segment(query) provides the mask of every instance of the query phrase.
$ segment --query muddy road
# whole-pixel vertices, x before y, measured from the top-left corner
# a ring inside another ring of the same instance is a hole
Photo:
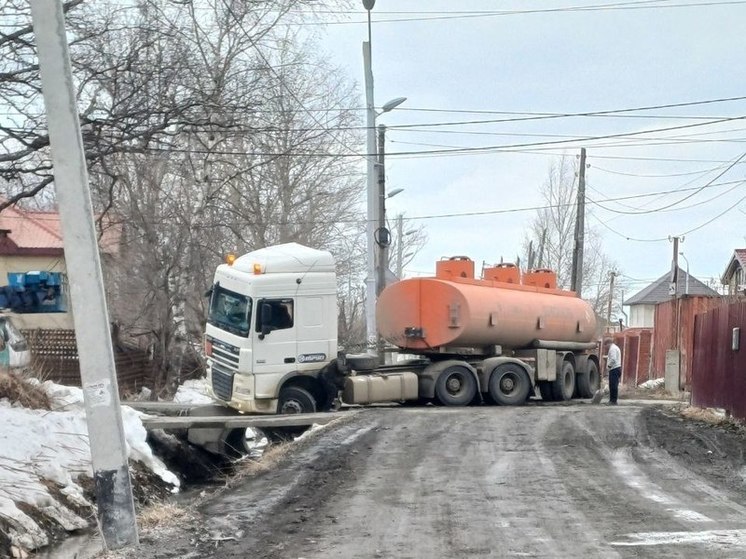
[[[746,557],[746,492],[744,482],[744,436],[737,430],[687,422],[652,408],[624,405],[616,407],[581,405],[561,406],[533,405],[522,407],[371,409],[309,441],[276,470],[250,480],[207,502],[197,523],[145,542],[137,554],[142,557],[290,558],[321,559],[339,558],[574,557]]]

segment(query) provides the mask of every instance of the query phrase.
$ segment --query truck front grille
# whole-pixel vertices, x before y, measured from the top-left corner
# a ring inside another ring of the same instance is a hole
[[[212,369],[212,383],[213,391],[218,398],[229,403],[232,397],[233,381],[234,373],[223,370],[213,362]]]

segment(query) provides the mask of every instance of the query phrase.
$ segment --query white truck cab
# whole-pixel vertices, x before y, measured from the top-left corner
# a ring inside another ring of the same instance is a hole
[[[263,413],[295,413],[319,409],[327,396],[316,379],[325,365],[337,356],[337,288],[333,257],[329,252],[312,249],[295,243],[288,243],[253,251],[217,268],[211,292],[205,339],[205,348],[208,361],[208,385],[214,398],[242,412]]]

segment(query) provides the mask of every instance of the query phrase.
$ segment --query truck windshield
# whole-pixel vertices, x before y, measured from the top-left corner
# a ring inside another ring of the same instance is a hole
[[[224,289],[218,285],[214,285],[212,292],[208,318],[208,322],[213,325],[234,334],[245,337],[249,336],[252,305],[252,298]]]

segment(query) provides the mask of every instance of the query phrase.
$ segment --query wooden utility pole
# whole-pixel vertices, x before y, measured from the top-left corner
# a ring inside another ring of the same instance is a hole
[[[614,287],[616,272],[612,271],[610,273],[610,289],[608,302],[607,315],[607,324],[606,329],[608,333],[611,324],[611,320],[613,301],[614,291]]]
[[[81,133],[62,5],[59,0],[35,0],[30,3],[39,62],[42,92],[46,109],[56,194],[58,202],[80,367],[99,523],[106,547],[112,549],[139,543],[110,330],[91,200],[85,155]]]
[[[584,224],[585,210],[585,180],[586,158],[586,148],[581,148],[579,169],[575,229],[571,281],[571,290],[576,292],[578,297],[582,297],[583,264],[584,242],[584,236],[585,228]]]

